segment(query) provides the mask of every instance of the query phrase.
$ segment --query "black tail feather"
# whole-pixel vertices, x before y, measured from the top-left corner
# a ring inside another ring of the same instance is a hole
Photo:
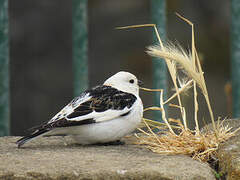
[[[43,134],[44,133],[48,132],[50,130],[44,129],[40,129],[42,130],[38,130],[29,135],[23,137],[16,142],[17,146],[18,144],[18,148],[19,148],[23,145],[28,141],[35,137],[36,137]]]

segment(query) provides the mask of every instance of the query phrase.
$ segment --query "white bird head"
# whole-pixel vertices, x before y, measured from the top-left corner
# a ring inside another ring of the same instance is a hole
[[[141,82],[142,81],[137,80],[136,76],[128,72],[121,71],[119,72],[107,79],[104,83],[104,85],[112,86],[113,87],[122,91],[134,94],[135,95],[139,95],[139,86]]]

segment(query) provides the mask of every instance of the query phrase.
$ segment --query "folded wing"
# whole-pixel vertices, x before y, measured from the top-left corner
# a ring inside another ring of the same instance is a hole
[[[135,95],[118,90],[109,86],[101,85],[103,86],[98,86],[85,92],[80,96],[74,99],[58,113],[48,122],[36,127],[31,130],[35,131],[29,135],[22,138],[17,142],[19,147],[29,140],[37,136],[46,134],[49,131],[56,128],[85,125],[87,124],[98,123],[105,121],[111,120],[121,116],[126,116],[131,110],[134,104],[137,99]]]

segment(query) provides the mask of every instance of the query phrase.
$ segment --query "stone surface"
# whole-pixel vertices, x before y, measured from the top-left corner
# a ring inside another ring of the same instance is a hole
[[[231,138],[226,142],[220,145],[219,148],[218,154],[219,162],[220,173],[225,176],[229,180],[239,180],[240,178],[240,132],[239,130],[236,136]],[[240,119],[234,119],[230,120],[226,120],[225,122],[225,125],[229,125],[229,127],[232,127],[234,131],[235,130],[240,127]]]
[[[201,163],[185,156],[169,156],[156,154],[146,149],[139,146],[127,144],[126,145],[108,146],[82,146],[71,143],[72,144],[64,145],[61,137],[40,138],[27,144],[21,149],[17,149],[15,142],[19,137],[2,137],[0,140],[0,179],[85,179],[102,179],[106,180],[111,179],[118,179],[155,180],[159,179],[164,180],[211,180],[215,179],[214,174],[210,167],[207,164]]]

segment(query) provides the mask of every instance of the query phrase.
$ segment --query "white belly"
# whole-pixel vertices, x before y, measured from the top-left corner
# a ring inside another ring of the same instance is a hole
[[[102,122],[85,125],[78,126],[74,126],[62,129],[63,128],[56,129],[56,131],[52,133],[54,134],[56,132],[57,134],[62,132],[63,134],[65,133],[71,136],[77,143],[82,144],[87,144],[102,143],[109,142],[117,140],[119,140],[124,136],[132,132],[137,128],[141,121],[143,112],[143,108],[141,104],[138,108],[132,109],[131,111],[128,115],[111,120]]]

